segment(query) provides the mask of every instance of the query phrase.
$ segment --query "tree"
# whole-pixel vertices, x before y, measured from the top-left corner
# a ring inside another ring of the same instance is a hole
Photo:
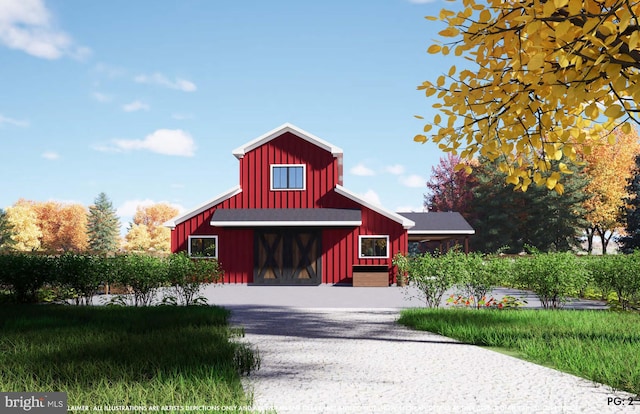
[[[460,157],[448,153],[446,158],[441,157],[439,163],[436,167],[432,167],[432,174],[426,185],[429,191],[424,198],[424,204],[428,211],[453,211],[458,212],[464,216],[467,221],[471,219],[470,211],[472,207],[473,199],[473,194],[472,189],[475,183],[475,178],[464,169],[455,167],[461,163]]]
[[[13,227],[9,221],[6,212],[2,209],[0,209],[0,252],[11,249],[15,243],[12,238],[13,232]]]
[[[480,160],[480,166],[473,171],[478,183],[474,188],[474,218],[471,224],[477,232],[471,240],[473,250],[492,253],[504,248],[511,253],[521,253],[527,244],[541,251],[568,251],[579,245],[579,236],[585,225],[583,217],[584,213],[583,205],[586,196],[583,190],[587,182],[585,176],[579,171],[567,176],[564,195],[548,191],[545,187],[533,186],[527,192],[517,191],[505,183],[505,173],[499,170],[499,162],[490,162],[486,160]]]
[[[44,202],[37,202],[29,201],[38,218],[38,225],[42,232],[40,249],[49,253],[73,251],[78,252],[85,251],[87,247],[87,212],[85,207],[79,204],[64,204],[52,201]]]
[[[623,220],[625,223],[626,236],[620,238],[622,251],[626,253],[631,253],[635,250],[640,248],[640,154],[635,157],[635,167],[633,170],[632,176],[628,181],[627,190],[629,195],[625,198],[626,206],[623,210]]]
[[[165,222],[174,217],[180,212],[177,209],[165,203],[159,203],[148,206],[139,206],[134,217],[127,234],[125,237],[127,242],[127,249],[137,251],[150,249],[155,251],[166,252],[170,252],[170,230],[163,226]]]
[[[586,229],[588,244],[587,252],[592,253],[593,238],[596,234],[600,237],[602,244],[602,253],[606,254],[608,244],[611,239],[624,225],[622,219],[621,212],[625,205],[624,200],[627,196],[627,181],[631,175],[635,157],[639,152],[640,147],[638,134],[635,128],[630,134],[626,134],[619,130],[614,131],[615,145],[607,145],[609,139],[603,135],[598,141],[592,145],[589,153],[581,154],[581,158],[586,162],[585,171],[590,180],[584,190],[590,197],[585,201],[586,219],[588,224]]]
[[[467,159],[480,155],[491,161],[498,160],[507,182],[525,191],[532,182],[562,192],[561,173],[571,173],[567,162],[576,160],[576,146],[589,146],[588,136],[595,137],[619,127],[626,133],[631,133],[631,122],[639,123],[640,83],[640,28],[637,17],[640,13],[640,2],[617,0],[534,0],[520,1],[487,0],[487,4],[477,3],[473,0],[463,0],[463,9],[459,12],[443,9],[437,17],[426,17],[431,20],[442,20],[448,26],[438,34],[451,40],[447,43],[437,42],[428,48],[429,53],[447,55],[451,52],[476,64],[470,69],[452,67],[434,82],[427,81],[418,87],[428,96],[438,93],[439,102],[433,106],[440,111],[424,129],[427,134],[436,126],[430,138],[444,149]],[[426,143],[428,136],[419,134],[413,140]]]
[[[106,255],[117,251],[119,244],[119,233],[120,223],[112,204],[106,194],[102,191],[94,201],[94,205],[89,207],[89,211],[87,229],[89,249],[93,252],[102,255]]]
[[[32,203],[21,199],[6,210],[7,220],[9,224],[13,229],[13,234],[11,237],[13,241],[13,249],[20,251],[34,251],[39,249],[41,245],[42,232],[38,224],[38,217],[36,211],[32,208]]]

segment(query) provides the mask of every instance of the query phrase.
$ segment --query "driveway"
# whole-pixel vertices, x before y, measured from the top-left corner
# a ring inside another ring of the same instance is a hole
[[[567,413],[640,412],[640,408],[613,404],[620,398],[629,398],[629,394],[613,391],[608,387],[472,345],[461,344],[451,339],[430,333],[411,330],[395,323],[401,308],[422,305],[400,288],[361,288],[326,286],[310,287],[264,287],[240,285],[228,285],[220,287],[208,287],[206,293],[212,303],[232,309],[232,324],[245,327],[245,341],[258,351],[261,358],[261,368],[244,381],[245,389],[253,395],[256,410],[274,409],[280,413],[450,413],[463,411],[474,413]],[[597,303],[587,302],[574,304],[581,307],[603,306]]]

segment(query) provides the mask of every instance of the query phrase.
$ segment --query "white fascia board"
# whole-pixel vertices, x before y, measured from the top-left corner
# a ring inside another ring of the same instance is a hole
[[[370,203],[354,193],[346,189],[340,185],[336,185],[335,190],[338,194],[345,196],[353,201],[366,207],[403,225],[403,228],[407,229],[411,228],[415,226],[415,222],[404,217],[398,214],[384,208],[380,206]]]
[[[287,132],[290,132],[315,145],[331,153],[335,157],[343,153],[342,149],[333,145],[322,139],[293,125],[289,123],[286,123],[266,133],[243,145],[233,150],[232,153],[235,157],[239,159],[243,158],[246,153],[283,134]]]
[[[468,234],[466,235],[475,234],[475,230],[430,230],[426,231],[420,230],[408,230],[408,234],[415,234],[434,235],[457,234],[462,234],[460,235]]]
[[[231,189],[217,196],[201,205],[186,213],[180,216],[178,216],[164,223],[164,226],[173,229],[179,224],[189,219],[230,198],[242,192],[240,185],[237,185]]]
[[[353,226],[356,227],[361,225],[363,221],[337,221],[333,222],[329,221],[216,221],[218,222],[211,221],[210,224],[215,227],[267,227],[271,226],[286,227],[286,226],[291,227],[313,226],[315,227],[319,226],[332,227],[349,227]]]

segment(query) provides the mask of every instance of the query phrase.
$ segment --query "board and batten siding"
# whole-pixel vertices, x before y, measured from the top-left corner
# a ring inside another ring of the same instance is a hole
[[[340,208],[361,209],[362,225],[358,227],[323,227],[322,232],[322,283],[350,283],[352,279],[352,265],[385,265],[391,268],[392,256],[398,252],[406,253],[408,249],[408,235],[401,224],[333,191],[336,185],[341,183],[341,157],[335,157],[329,152],[288,132],[246,153],[240,160],[240,185],[243,191],[178,224],[172,232],[172,252],[187,250],[188,235],[218,235],[218,259],[225,272],[224,283],[253,283],[253,242],[254,232],[252,228],[231,228],[211,227],[210,221],[216,209],[253,208]],[[271,168],[272,164],[306,164],[305,190],[271,191]],[[359,239],[360,235],[389,235],[389,257],[382,259],[359,259]],[[390,283],[395,282],[395,275],[390,273]]]

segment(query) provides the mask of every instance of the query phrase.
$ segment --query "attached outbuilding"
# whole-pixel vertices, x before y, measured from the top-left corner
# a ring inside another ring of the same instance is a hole
[[[217,196],[198,207],[165,223],[171,230],[171,252],[186,251],[193,257],[217,258],[225,272],[224,281],[228,283],[243,283],[261,285],[293,285],[352,284],[354,274],[363,270],[383,276],[386,286],[396,281],[391,259],[397,252],[406,253],[417,217],[436,213],[396,213],[366,201],[343,186],[343,150],[291,124],[285,124],[232,151],[240,163],[239,185]]]

